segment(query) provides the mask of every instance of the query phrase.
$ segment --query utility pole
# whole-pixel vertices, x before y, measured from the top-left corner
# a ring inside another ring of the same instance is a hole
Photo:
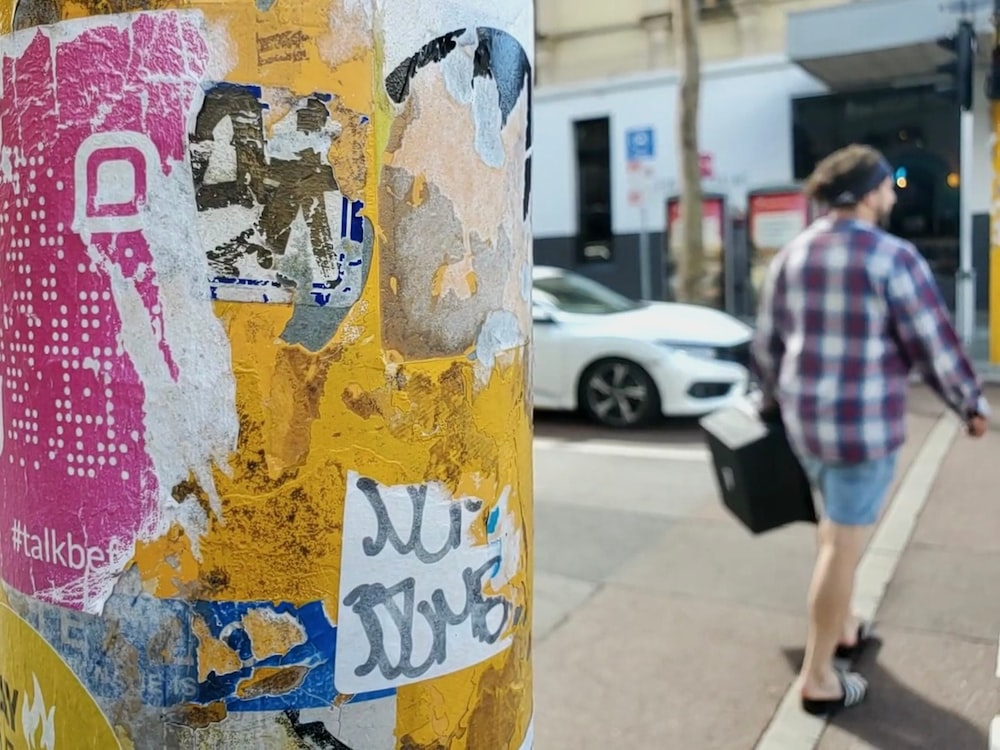
[[[960,112],[960,187],[959,268],[956,279],[956,326],[964,344],[970,344],[974,334],[976,313],[975,286],[975,272],[972,255],[971,175],[973,170],[972,155],[974,136],[974,108],[973,83],[976,49],[976,34],[972,22],[962,18],[953,35],[938,40],[938,46],[953,53],[956,57],[953,61],[939,67],[939,72],[947,73],[951,77],[950,91]]]
[[[103,15],[109,4],[75,0],[0,0],[0,745],[18,750],[193,750],[197,748],[380,750],[435,747],[475,750],[532,750],[532,399],[528,391],[530,326],[532,4],[527,0],[468,0],[460,4],[323,0],[125,0]]]

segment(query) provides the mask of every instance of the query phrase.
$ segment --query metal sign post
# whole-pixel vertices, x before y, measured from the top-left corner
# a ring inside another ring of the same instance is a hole
[[[652,174],[652,163],[655,157],[655,136],[652,126],[626,130],[627,168],[631,184],[629,194],[629,203],[638,207],[640,216],[639,239],[639,254],[641,297],[645,300],[652,299],[652,293],[649,242],[647,223],[647,203]]]
[[[959,268],[956,277],[956,296],[955,321],[961,340],[968,346],[972,341],[975,329],[975,272],[973,267],[971,194],[972,156],[974,133],[974,75],[977,39],[972,13],[981,0],[959,0],[949,5],[949,9],[962,14],[954,34],[937,39],[938,46],[954,55],[954,60],[939,66],[938,72],[948,74],[949,82],[940,90],[953,96],[960,111],[960,189]]]
[[[964,344],[968,345],[972,342],[975,330],[976,302],[975,270],[973,265],[971,191],[974,114],[971,110],[961,111],[960,172],[960,191],[959,266],[956,282],[956,321],[960,336]]]

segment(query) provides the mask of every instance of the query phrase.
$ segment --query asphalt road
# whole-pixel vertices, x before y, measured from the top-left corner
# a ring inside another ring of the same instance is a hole
[[[537,411],[535,415],[535,437],[579,441],[613,441],[629,444],[637,443],[694,445],[701,443],[697,419],[665,419],[649,427],[633,429],[617,429],[598,426],[590,422],[580,415],[574,413]]]

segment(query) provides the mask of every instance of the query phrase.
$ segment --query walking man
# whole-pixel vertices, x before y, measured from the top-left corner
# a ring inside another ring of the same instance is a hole
[[[978,438],[986,432],[988,409],[978,378],[960,342],[929,267],[913,245],[882,230],[896,200],[891,167],[877,150],[856,144],[837,151],[819,163],[805,186],[806,193],[830,210],[775,256],[764,282],[753,349],[753,366],[767,404],[778,407],[790,442],[823,501],[816,565],[809,593],[809,633],[799,684],[804,711],[822,716],[863,701],[869,686],[861,674],[834,669],[834,656],[854,657],[865,643],[871,627],[850,613],[854,578],[866,536],[879,517],[895,472],[898,448],[903,444],[908,375],[916,367],[941,399],[964,419],[969,434]]]

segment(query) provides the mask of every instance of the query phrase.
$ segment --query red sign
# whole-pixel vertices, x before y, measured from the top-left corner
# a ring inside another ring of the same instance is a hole
[[[751,258],[750,263],[751,284],[755,295],[759,294],[761,286],[774,255],[806,229],[811,219],[809,199],[800,192],[790,190],[786,192],[751,194],[748,199],[748,217]]]
[[[713,156],[709,153],[699,153],[699,164],[700,174],[702,178],[711,178],[714,172],[713,163]]]
[[[627,189],[628,201],[631,206],[641,206],[648,194],[653,174],[652,165],[647,162],[632,160],[627,163]]]
[[[723,206],[722,199],[715,197],[704,197],[703,202],[703,221],[712,229],[704,235],[705,245],[716,244],[721,245],[721,221]],[[681,220],[680,213],[680,198],[672,197],[667,201],[668,215],[668,224],[672,227],[678,226]]]
[[[807,197],[799,192],[752,194],[748,201],[748,209],[751,243],[760,251],[776,252],[806,228],[809,221],[809,203]]]

